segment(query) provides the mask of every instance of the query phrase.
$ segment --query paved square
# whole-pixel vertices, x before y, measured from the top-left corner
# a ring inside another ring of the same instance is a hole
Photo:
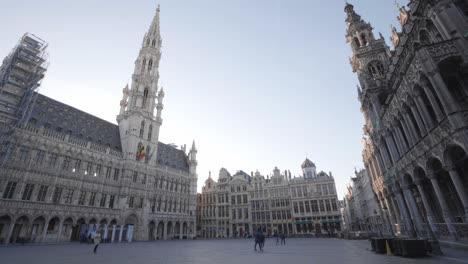
[[[79,244],[75,243],[60,245],[41,245],[0,247],[0,263],[7,264],[45,263],[50,264],[86,263],[121,264],[179,263],[220,264],[240,263],[244,264],[251,263],[289,263],[351,264],[376,263],[380,264],[417,263],[431,264],[436,263],[468,263],[468,261],[463,261],[466,252],[451,253],[441,258],[410,259],[376,254],[366,249],[370,246],[368,241],[357,241],[334,239],[288,239],[285,246],[275,245],[275,240],[267,239],[264,252],[256,252],[252,249],[254,244],[252,239],[242,240],[210,240],[138,242],[127,244],[101,244],[97,254],[92,253],[93,245]],[[455,258],[462,259],[456,262]]]

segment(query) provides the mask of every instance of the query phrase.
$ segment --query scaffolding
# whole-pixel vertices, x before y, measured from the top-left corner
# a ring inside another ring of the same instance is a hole
[[[48,62],[47,43],[33,34],[27,33],[26,32],[9,55],[4,59],[0,69],[0,170],[3,166],[4,162],[8,159],[10,152],[15,129],[24,125],[28,121],[35,102],[40,85],[48,66]]]

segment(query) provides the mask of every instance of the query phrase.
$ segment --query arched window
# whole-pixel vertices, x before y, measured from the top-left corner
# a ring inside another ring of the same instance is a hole
[[[145,107],[146,105],[146,104],[148,97],[149,92],[148,88],[145,88],[144,91],[143,102],[142,106]]]
[[[145,122],[143,121],[141,121],[140,133],[140,137],[143,138],[144,129],[145,125]]]
[[[141,70],[143,72],[145,68],[146,64],[146,59],[143,59]]]
[[[367,41],[366,37],[364,33],[363,33],[360,35],[363,46],[367,46]]]
[[[150,59],[148,65],[148,72],[151,72],[153,61],[154,60]]]
[[[148,132],[148,140],[151,140],[152,136],[152,124],[150,124]]]
[[[357,48],[361,47],[360,46],[360,43],[358,38],[356,37],[353,38],[354,44],[356,47]]]
[[[419,33],[419,41],[421,45],[427,45],[431,43],[430,36],[429,38],[429,33],[425,30],[421,30]]]
[[[148,37],[146,44],[146,46],[149,46],[150,44],[150,39]]]
[[[152,44],[153,48],[156,44],[156,40],[154,39],[153,39]]]
[[[372,61],[371,63],[370,61],[368,68],[369,72],[372,76],[372,77],[376,78],[380,78],[384,76],[384,68],[381,62],[379,61]]]

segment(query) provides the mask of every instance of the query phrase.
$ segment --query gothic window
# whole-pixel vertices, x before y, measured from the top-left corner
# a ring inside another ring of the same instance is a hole
[[[149,92],[148,88],[146,88],[144,89],[143,98],[143,102],[142,106],[145,107],[146,105],[146,104],[148,97]]]
[[[45,152],[43,150],[39,150],[36,157],[36,163],[38,164],[42,164],[43,160],[44,160]]]
[[[115,195],[111,195],[109,201],[109,208],[113,208],[114,207]]]
[[[361,37],[361,41],[363,45],[363,46],[367,46],[367,41],[366,37],[364,33],[363,33],[359,36]]]
[[[150,44],[150,39],[148,38],[146,42],[146,45],[149,46]]]
[[[30,200],[34,187],[34,184],[27,184],[24,189],[22,197],[22,200]]]
[[[60,187],[56,187],[53,195],[53,200],[52,198],[53,203],[60,203],[62,192],[63,189]]]
[[[153,61],[154,60],[150,59],[148,65],[148,72],[151,72]]]
[[[140,133],[140,137],[143,138],[144,129],[145,125],[145,122],[143,121],[141,121]]]
[[[46,193],[47,195],[48,186],[42,185],[41,184],[38,195],[37,196],[37,201],[43,201],[41,202],[45,201]]]
[[[419,33],[419,41],[421,45],[427,45],[431,43],[430,39],[429,34],[426,30],[421,30]]]
[[[146,59],[143,59],[141,71],[143,72],[145,68],[146,64]]]
[[[354,37],[353,40],[355,47],[359,48],[360,47],[360,43],[358,38],[356,37]]]
[[[384,73],[384,68],[381,62],[379,61],[372,61],[371,63],[370,61],[368,68],[369,72],[372,76],[374,78],[379,78],[383,77]]]
[[[107,194],[102,194],[101,197],[100,203],[100,207],[105,207],[106,202],[107,198]]]
[[[3,198],[6,199],[12,199],[17,185],[17,182],[10,181],[7,185],[5,190],[3,194]]]
[[[156,44],[156,40],[154,39],[153,39],[152,44],[153,48]]]
[[[152,136],[152,124],[150,124],[148,132],[148,140],[151,140]]]

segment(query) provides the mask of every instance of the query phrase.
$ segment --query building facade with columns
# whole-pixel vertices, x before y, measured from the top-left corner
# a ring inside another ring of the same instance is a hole
[[[280,172],[278,168],[274,169],[272,174],[265,177],[258,172],[249,175],[240,170],[233,176],[224,168],[220,170],[218,181],[214,181],[211,176],[206,180],[199,199],[200,236],[206,238],[233,237],[240,237],[252,235],[254,231],[259,229],[269,235],[280,232],[291,235],[305,235],[314,236],[328,235],[328,231],[335,234],[341,230],[341,219],[334,180],[330,173],[316,172],[315,165],[308,158],[302,165],[303,175],[296,177],[292,177],[289,171]]]
[[[0,172],[0,243],[28,242],[55,242],[74,241],[99,231],[105,241],[120,241],[170,239],[191,239],[195,233],[195,222],[197,179],[197,150],[194,142],[188,153],[185,146],[180,148],[159,142],[159,134],[162,118],[164,91],[158,84],[162,42],[160,34],[160,11],[158,7],[149,29],[145,35],[136,61],[131,85],[124,88],[116,125],[35,92],[28,118],[21,122],[14,118],[3,118],[9,112],[2,112],[1,126],[9,133],[2,133],[2,166]],[[1,86],[0,98],[7,95],[3,91],[6,86],[17,83],[17,75],[11,74]],[[13,63],[7,60],[3,63]],[[1,67],[8,68],[8,64]]]
[[[364,21],[355,11],[353,5],[347,4],[345,8],[347,28],[346,38],[352,49],[351,65],[359,80],[358,95],[365,118],[363,158],[366,170],[370,174],[374,191],[377,195],[385,223],[385,234],[400,233],[414,237],[427,237],[434,233],[439,239],[467,239],[468,235],[468,54],[468,8],[466,1],[450,0],[411,0],[407,7],[401,7],[398,19],[402,30],[393,29],[391,38],[393,49],[388,47],[382,35],[378,39],[374,36],[371,24]]]
[[[347,188],[347,192],[344,197],[343,201],[344,219],[344,232],[349,233],[349,237],[353,237],[356,232],[368,236],[374,236],[381,233],[383,224],[381,214],[382,214],[381,209],[374,191],[368,174],[366,170],[363,169],[359,171],[355,171],[355,176],[351,177],[351,181]]]

